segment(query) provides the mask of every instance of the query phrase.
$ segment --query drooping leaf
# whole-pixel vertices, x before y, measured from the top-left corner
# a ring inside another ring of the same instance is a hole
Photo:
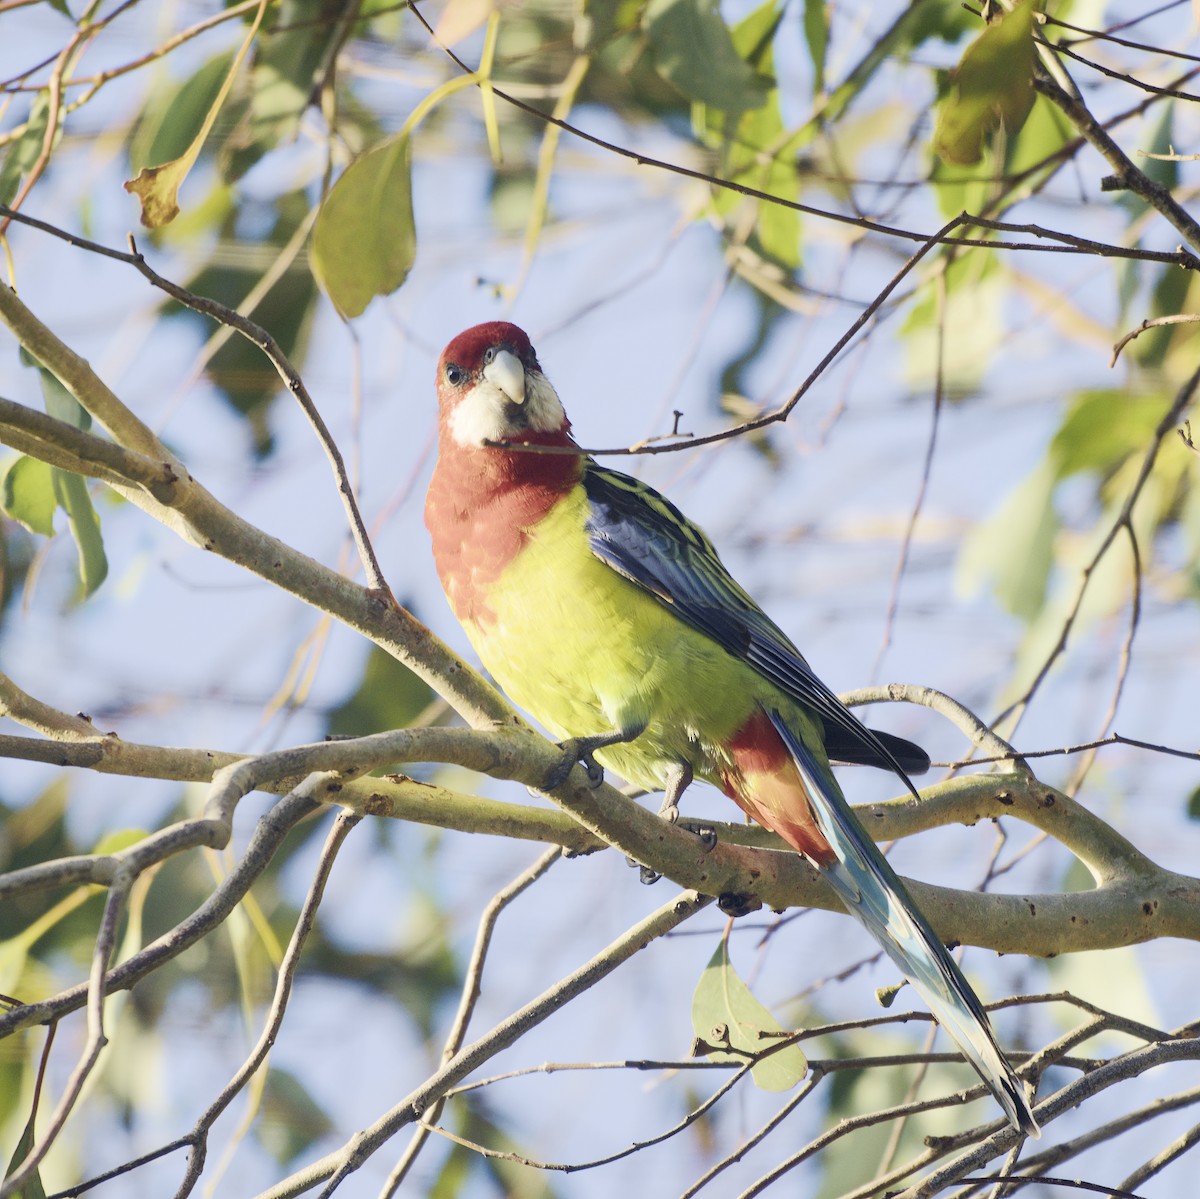
[[[9,147],[0,167],[0,203],[10,204],[16,195],[24,177],[34,165],[43,150],[51,106],[48,90],[43,90],[37,94],[31,106],[25,129]]]
[[[41,460],[22,455],[13,461],[4,475],[0,502],[7,513],[32,532],[46,537],[54,534],[53,516],[58,504],[54,493],[52,468]]]
[[[232,54],[226,51],[208,60],[186,80],[178,85],[164,78],[144,106],[129,144],[129,161],[135,171],[147,166],[172,160],[182,155],[203,127],[205,117],[219,94],[232,62]]]
[[[67,514],[70,530],[77,547],[80,589],[80,599],[89,596],[102,584],[108,573],[108,565],[103,543],[99,518],[92,503],[83,477],[72,472],[55,468],[53,473],[54,489],[59,504]]]
[[[713,0],[650,0],[642,20],[659,74],[690,99],[729,112],[739,112],[759,107],[766,101],[770,88],[738,53],[729,29]]]
[[[744,1065],[751,1058],[766,1054],[751,1067],[751,1074],[757,1086],[766,1091],[781,1091],[789,1089],[802,1079],[807,1071],[807,1059],[798,1044],[767,1053],[779,1044],[785,1032],[768,1010],[756,999],[734,969],[729,959],[726,941],[722,941],[701,976],[694,993],[692,1010],[693,1030],[710,1060]]]
[[[415,258],[416,238],[411,189],[411,138],[398,134],[354,161],[333,186],[319,213],[313,235],[312,266],[321,285],[340,312],[349,318],[360,315],[374,297],[393,293],[406,279]]]
[[[329,33],[327,0],[292,0],[281,8],[282,28],[264,33],[256,46],[252,70],[245,80],[238,124],[221,150],[222,173],[227,183],[239,179],[271,149],[294,138],[306,109],[315,101],[315,90],[321,81],[317,76],[326,63]],[[344,135],[344,114],[339,112],[339,135]]]
[[[940,298],[936,286],[927,284],[921,299],[913,306],[901,329],[906,345],[906,380],[914,390],[929,392],[937,378],[939,353],[944,391],[949,398],[962,398],[976,391],[993,358],[1004,344],[1003,304],[1009,285],[1008,267],[991,252],[979,250],[950,262],[944,277],[944,297]]]
[[[69,527],[77,548],[79,562],[80,598],[85,598],[96,590],[106,577],[108,568],[99,521],[82,475],[54,467],[39,468],[27,465],[20,468],[14,480],[11,470],[4,480],[4,506],[10,513],[20,519],[8,506],[10,499],[23,505],[24,514],[41,522],[39,527],[27,525],[31,530],[48,535],[53,533],[53,508],[48,506],[52,498],[54,506],[62,507],[68,518]],[[90,429],[91,418],[55,376],[23,352],[22,361],[38,369],[47,414],[80,430]],[[47,478],[49,483],[49,496],[46,490]]]
[[[142,168],[135,177],[124,184],[126,190],[138,196],[141,203],[141,221],[149,228],[158,228],[171,222],[179,212],[178,190],[198,159],[220,112],[232,88],[243,61],[253,43],[266,10],[265,4],[257,10],[241,47],[235,54],[212,102],[204,112],[200,126],[194,137],[178,157]]]
[[[1033,104],[1033,70],[1035,62],[1032,0],[1023,0],[1012,10],[993,22],[967,49],[956,72],[952,91],[940,105],[934,138],[935,151],[948,162],[972,165],[980,160],[985,139],[1001,128],[1011,138],[1021,129]]]
[[[124,185],[126,190],[138,196],[142,207],[142,221],[148,228],[157,228],[170,222],[179,211],[177,199],[178,190],[199,155],[210,115],[219,102],[233,62],[233,54],[225,53],[212,58],[179,87],[166,89],[149,104],[130,145],[130,161],[138,173]]]
[[[279,1163],[285,1166],[333,1129],[333,1123],[328,1115],[296,1075],[286,1070],[273,1067],[268,1074],[263,1100],[263,1119],[257,1124],[258,1138]]]
[[[80,475],[54,467],[52,477],[54,492],[58,503],[67,515],[70,530],[77,547],[81,598],[91,595],[107,577],[108,566],[99,519],[91,500],[85,479]],[[43,368],[40,372],[45,406],[49,415],[85,431],[91,427],[91,417],[55,376]]]
[[[1052,502],[1056,475],[1049,463],[1043,462],[1015,488],[994,514],[978,525],[963,541],[956,569],[955,584],[960,593],[973,594],[990,584],[999,602],[1009,611],[1026,620],[1032,619],[1042,608],[1054,557],[1054,542],[1059,525]]]
[[[813,95],[818,94],[824,90],[825,82],[825,62],[829,36],[829,14],[825,0],[805,0],[803,23],[806,43],[813,68]]]
[[[1050,445],[1049,454],[1059,480],[1084,471],[1111,472],[1131,454],[1141,455],[1151,443],[1154,431],[1167,407],[1167,397],[1157,392],[1139,393],[1123,389],[1084,390],[1074,399]]]
[[[779,88],[775,87],[773,41],[784,12],[777,0],[766,0],[730,30],[735,50],[769,90],[767,101],[752,110],[732,114],[719,107],[698,106],[698,122],[710,144],[721,150],[723,176],[792,203],[799,198],[798,135],[788,135],[781,112]],[[750,201],[731,190],[717,190],[712,197],[713,210],[725,218],[747,203],[757,203],[757,215],[750,241],[753,251],[789,272],[799,269],[801,258],[801,215],[792,207],[767,201]],[[749,270],[743,270],[743,277],[762,288],[761,281]]]
[[[32,1151],[36,1143],[36,1112],[32,1112],[25,1126],[10,1159],[4,1176],[7,1180],[16,1173]],[[35,1169],[23,1185],[12,1193],[15,1199],[45,1199],[46,1194],[40,1176],[40,1170]]]

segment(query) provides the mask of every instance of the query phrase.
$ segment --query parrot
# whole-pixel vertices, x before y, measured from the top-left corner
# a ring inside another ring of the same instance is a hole
[[[545,784],[552,791],[580,761],[597,784],[605,767],[646,792],[664,791],[661,815],[674,819],[684,790],[697,778],[713,785],[812,864],[915,988],[1019,1131],[1036,1138],[1041,1134],[1023,1083],[1005,1059],[978,997],[846,800],[829,759],[890,769],[917,795],[907,775],[929,768],[925,752],[901,738],[867,729],[813,672],[803,656],[724,567],[708,537],[663,495],[641,481],[601,465],[577,446],[560,397],[543,371],[527,334],[513,323],[494,321],[470,327],[448,343],[437,364],[438,452],[424,507],[436,567],[447,601],[481,660],[504,693],[560,740],[564,764]]]

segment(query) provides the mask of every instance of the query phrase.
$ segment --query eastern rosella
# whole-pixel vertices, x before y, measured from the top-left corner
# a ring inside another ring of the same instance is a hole
[[[706,536],[657,491],[582,454],[533,452],[497,444],[575,448],[565,411],[522,329],[494,321],[468,329],[449,343],[438,362],[439,456],[427,495],[426,514],[439,576],[452,608],[483,662],[506,693],[563,741],[571,761],[596,759],[638,787],[666,792],[663,811],[670,814],[694,776],[712,783],[819,868],[851,914],[857,916],[914,986],[1020,1130],[1040,1135],[1023,1084],[1005,1060],[977,997],[847,803],[830,768],[829,758],[888,767],[900,776],[929,766],[918,746],[866,729],[812,672],[802,655],[727,572]]]

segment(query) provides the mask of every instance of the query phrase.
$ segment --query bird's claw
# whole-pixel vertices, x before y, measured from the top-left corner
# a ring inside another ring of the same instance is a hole
[[[582,755],[580,761],[586,771],[589,783],[592,789],[598,789],[604,781],[604,770],[590,752]]]
[[[594,789],[599,787],[604,780],[604,769],[595,761],[592,750],[588,748],[585,739],[569,738],[557,743],[563,755],[559,763],[554,766],[547,775],[542,790],[552,791],[565,782],[577,763],[582,764],[587,774],[589,785]]]
[[[738,918],[762,909],[762,902],[754,896],[727,892],[718,897],[717,904],[723,913],[733,918]]]
[[[706,853],[711,852],[716,848],[718,841],[716,830],[712,826],[703,825],[694,829],[695,834],[700,841],[702,846]]]
[[[663,877],[660,873],[645,865],[636,861],[633,857],[626,856],[626,862],[629,867],[638,869],[640,882],[644,885],[652,885],[657,882]]]

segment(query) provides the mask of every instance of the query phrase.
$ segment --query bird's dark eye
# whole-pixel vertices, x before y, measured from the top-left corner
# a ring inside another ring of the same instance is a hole
[[[485,365],[490,363],[495,359],[497,352],[496,347],[492,346],[485,351],[484,360]]]
[[[465,377],[465,372],[458,366],[454,364],[448,364],[445,369],[445,377],[447,382],[452,386],[457,386],[462,383]]]

